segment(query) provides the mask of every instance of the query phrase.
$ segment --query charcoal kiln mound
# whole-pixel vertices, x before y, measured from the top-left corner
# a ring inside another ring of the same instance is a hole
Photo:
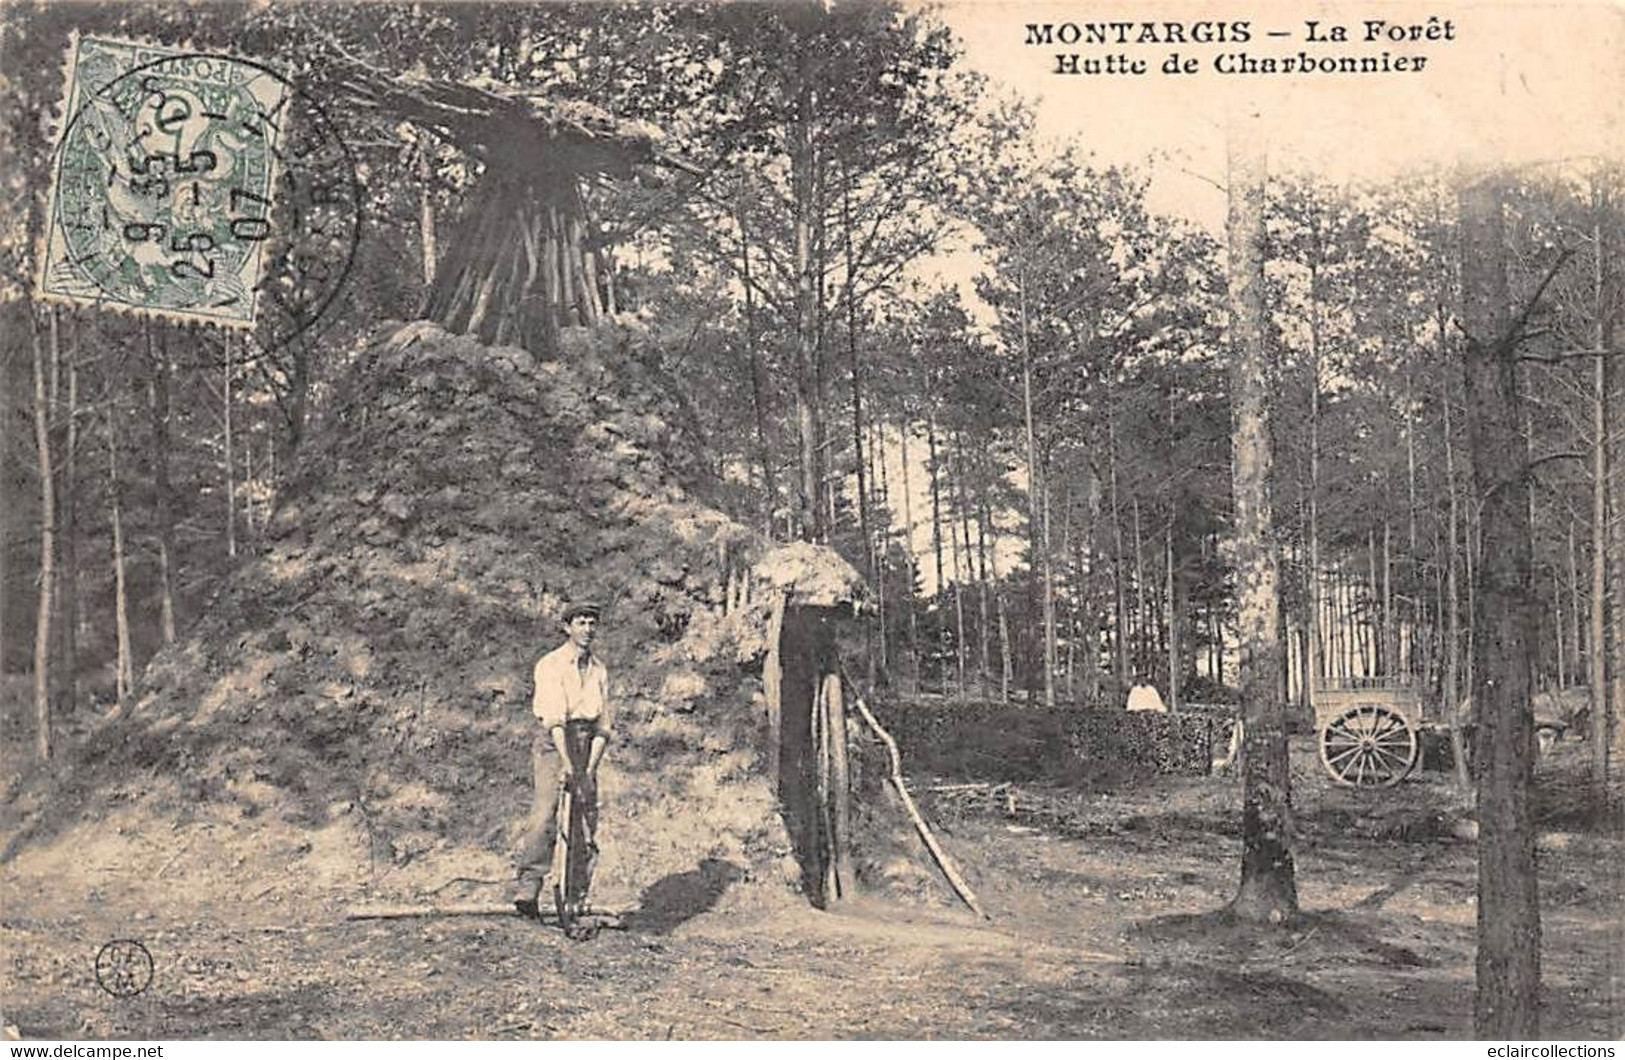
[[[154,890],[339,900],[365,895],[505,895],[511,850],[529,803],[530,667],[563,637],[557,619],[566,601],[592,599],[606,606],[598,647],[620,706],[620,735],[603,768],[597,898],[624,907],[707,868],[733,892],[792,896],[798,874],[768,774],[759,672],[768,609],[740,589],[758,543],[748,529],[695,498],[703,464],[645,334],[616,326],[564,332],[557,360],[545,361],[416,323],[397,328],[356,356],[286,486],[262,553],[225,579],[204,616],[146,669],[135,697],[52,772],[22,784],[4,813],[7,876],[77,881],[102,869],[133,877],[121,894]]]

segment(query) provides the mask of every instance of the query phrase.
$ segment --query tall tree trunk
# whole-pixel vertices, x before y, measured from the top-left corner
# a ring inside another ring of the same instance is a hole
[[[1381,599],[1382,613],[1381,660],[1382,672],[1386,674],[1396,674],[1404,672],[1397,661],[1396,626],[1393,607],[1392,582],[1392,556],[1391,525],[1385,516],[1383,525],[1381,574],[1382,580]]]
[[[990,553],[986,495],[989,478],[987,467],[987,456],[984,449],[976,463],[978,468],[975,508],[977,539],[979,620],[978,625],[979,656],[978,669],[979,695],[985,700],[991,697],[991,644],[992,640],[989,579]]]
[[[1610,750],[1607,669],[1606,592],[1607,588],[1609,448],[1608,381],[1604,351],[1609,333],[1605,244],[1602,222],[1608,199],[1594,185],[1593,270],[1593,342],[1596,353],[1593,366],[1593,450],[1591,576],[1588,653],[1588,679],[1591,719],[1591,782],[1593,806],[1606,808]],[[1625,600],[1615,600],[1616,611],[1625,608]],[[1625,557],[1615,556],[1615,563],[1625,562]]]
[[[1407,462],[1407,549],[1405,563],[1411,577],[1407,583],[1412,586],[1416,594],[1411,607],[1410,631],[1401,672],[1416,673],[1415,640],[1423,598],[1423,580],[1418,553],[1417,514],[1417,478],[1415,432],[1415,408],[1414,353],[1407,348],[1405,359],[1406,368],[1405,431]]]
[[[236,558],[236,518],[237,500],[233,437],[233,339],[229,332],[223,338],[225,355],[223,412],[226,502],[226,532],[228,557]]]
[[[819,380],[815,262],[812,243],[816,208],[813,115],[815,100],[810,71],[811,55],[799,56],[800,70],[797,117],[790,128],[795,285],[796,413],[799,447],[801,537],[807,541],[822,541],[825,537],[823,482],[821,403]]]
[[[1023,411],[1026,458],[1029,478],[1028,497],[1030,568],[1038,585],[1043,626],[1043,686],[1045,707],[1053,709],[1055,705],[1055,623],[1053,595],[1048,552],[1048,528],[1044,520],[1046,499],[1036,439],[1033,387],[1033,358],[1030,341],[1030,324],[1027,298],[1025,264],[1018,268],[1018,305],[1022,360]]]
[[[1119,694],[1127,692],[1129,668],[1127,630],[1126,589],[1124,585],[1122,528],[1120,512],[1115,434],[1115,418],[1112,412],[1112,402],[1109,397],[1106,403],[1107,416],[1109,484],[1111,498],[1110,502],[1113,536],[1114,640],[1114,672]]]
[[[1137,495],[1132,500],[1134,543],[1134,617],[1135,635],[1132,656],[1132,674],[1134,682],[1151,679],[1151,667],[1147,661],[1147,635],[1148,623],[1143,556],[1144,550],[1139,499]]]
[[[1465,613],[1467,620],[1465,635],[1465,678],[1463,687],[1471,689],[1474,684],[1474,652],[1477,609],[1475,603],[1475,594],[1478,585],[1475,574],[1480,556],[1477,528],[1476,506],[1469,505],[1464,514],[1464,569],[1466,589],[1466,600]]]
[[[1552,624],[1555,635],[1555,664],[1558,689],[1566,688],[1568,684],[1567,665],[1564,636],[1565,619],[1562,601],[1563,587],[1555,566],[1552,572],[1553,606],[1553,619]]]
[[[1029,568],[1038,587],[1038,607],[1043,616],[1043,705],[1055,708],[1055,599],[1050,590],[1045,552],[1047,535],[1043,526],[1043,470],[1038,465],[1038,444],[1032,409],[1032,341],[1027,313],[1027,268],[1020,264],[1016,277],[1017,305],[1020,329],[1020,386],[1022,390],[1022,421],[1027,449],[1027,549],[1029,553]]]
[[[871,462],[870,479],[879,511],[880,523],[875,529],[876,587],[879,668],[889,673],[890,616],[887,584],[890,564],[889,546],[892,533],[892,514],[886,470],[883,423],[879,417],[872,416],[869,422],[868,454]]]
[[[888,585],[891,517],[884,476],[884,460],[876,459],[871,468],[870,482],[877,483],[875,498],[880,514],[880,522],[875,529],[876,538],[873,547],[876,571],[875,582],[877,617],[876,621],[878,662],[879,671],[889,674],[890,614],[890,603]],[[883,435],[877,422],[871,427],[868,448],[872,459],[882,456]]]
[[[170,437],[170,361],[167,341],[154,344],[151,322],[143,322],[149,367],[148,398],[151,426],[155,505],[154,510],[158,540],[161,631],[164,645],[172,644],[177,636],[172,572],[174,504],[171,487],[169,461]]]
[[[907,586],[903,601],[908,617],[909,652],[912,663],[912,691],[917,695],[921,687],[921,647],[919,639],[916,593],[918,585],[918,564],[916,556],[915,535],[916,528],[913,511],[910,465],[911,457],[908,442],[911,426],[906,411],[899,429],[905,532],[905,555],[907,559]]]
[[[1464,793],[1472,790],[1472,780],[1469,772],[1467,744],[1462,735],[1461,725],[1477,716],[1477,704],[1472,714],[1464,718],[1459,711],[1463,687],[1460,678],[1461,637],[1460,626],[1460,595],[1458,579],[1458,560],[1460,544],[1459,491],[1457,483],[1451,415],[1451,393],[1447,382],[1442,385],[1443,437],[1446,461],[1447,521],[1445,556],[1445,639],[1443,685],[1446,717],[1449,721],[1455,777],[1458,786]],[[1441,363],[1448,365],[1448,351],[1442,326],[1438,337]],[[1438,319],[1442,325],[1444,317],[1441,303]]]
[[[1062,601],[1058,599],[1058,627],[1063,626],[1069,631],[1064,659],[1059,659],[1064,679],[1065,701],[1076,704],[1076,650],[1078,641],[1076,627],[1077,602],[1076,595],[1077,576],[1075,571],[1067,576],[1068,591]],[[1059,554],[1064,570],[1068,570],[1072,555],[1074,486],[1075,476],[1064,475],[1065,486]],[[1060,611],[1064,601],[1064,612]]]
[[[1614,757],[1625,757],[1625,368],[1621,368],[1618,356],[1603,358],[1605,365],[1606,389],[1610,395],[1609,419],[1620,429],[1613,431],[1610,439],[1614,449],[1610,463],[1612,478],[1610,491],[1612,538],[1612,615],[1613,625],[1612,670],[1612,739]],[[1613,326],[1613,350],[1625,346],[1625,330],[1616,319]]]
[[[1000,702],[1007,705],[1010,701],[1010,693],[1013,680],[1013,658],[1010,640],[1006,604],[1006,596],[1000,583],[997,567],[997,541],[992,518],[992,502],[985,488],[980,499],[980,535],[991,540],[988,550],[988,579],[992,582],[997,621],[1000,662]],[[994,479],[990,464],[986,472],[985,481],[989,486]]]
[[[59,682],[61,712],[70,713],[77,708],[78,690],[80,609],[77,544],[78,508],[77,451],[79,443],[78,346],[69,351],[67,400],[65,412],[66,424],[61,495],[61,568],[58,580],[60,607],[57,612],[62,634],[62,664]]]
[[[112,558],[115,595],[116,667],[116,686],[119,704],[125,703],[134,687],[134,662],[129,617],[129,598],[124,543],[122,531],[122,487],[118,467],[119,444],[118,395],[116,382],[108,394],[107,417],[110,520],[113,549]]]
[[[1084,611],[1085,673],[1084,689],[1086,701],[1096,705],[1100,696],[1100,622],[1097,595],[1097,555],[1096,540],[1101,514],[1101,486],[1098,474],[1090,468],[1088,480],[1088,490],[1086,496],[1087,532],[1078,539],[1080,580],[1083,587],[1082,604]]]
[[[933,597],[940,600],[946,588],[942,530],[942,508],[940,479],[941,475],[934,404],[936,396],[928,391],[926,395],[928,406],[927,424],[928,462],[927,471],[930,490],[932,526],[932,542],[935,564],[936,583]],[[930,378],[928,370],[925,378]]]
[[[964,509],[963,465],[959,457],[960,447],[957,432],[947,440],[952,454],[948,477],[951,510],[949,523],[950,541],[954,575],[955,637],[955,652],[958,690],[961,698],[968,698],[968,648],[966,631],[963,587],[969,572],[968,538],[963,534],[964,526],[958,513]]]
[[[744,187],[743,183],[736,210],[736,222],[740,231],[741,263],[745,304],[745,340],[748,362],[758,461],[763,481],[764,497],[763,528],[771,536],[778,496],[767,433],[761,360],[757,344],[758,338],[749,236],[744,207]]]
[[[1372,616],[1377,604],[1379,588],[1375,529],[1368,530],[1368,579],[1365,596],[1366,603],[1362,642],[1366,674],[1373,675],[1379,673],[1382,662],[1382,647],[1380,641],[1385,631],[1385,620],[1380,616]]]
[[[852,411],[852,424],[851,428],[859,521],[865,576],[871,585],[879,585],[879,566],[871,525],[869,492],[870,484],[865,461],[865,432],[863,416],[862,375],[858,346],[858,314],[849,181],[842,195],[841,209],[844,244],[846,324]],[[876,654],[871,648],[865,651],[869,669],[869,683],[872,688],[875,683]],[[865,625],[865,640],[869,639],[869,627]]]
[[[1045,705],[1052,710],[1056,704],[1056,672],[1058,665],[1058,648],[1054,569],[1054,552],[1052,540],[1052,521],[1050,479],[1047,468],[1041,477],[1043,521],[1041,532],[1043,624],[1045,678],[1044,683]]]
[[[1237,601],[1245,746],[1243,752],[1243,843],[1240,886],[1230,908],[1240,919],[1279,924],[1295,918],[1298,908],[1293,852],[1293,829],[1279,632],[1278,558],[1271,513],[1270,369],[1267,361],[1264,273],[1265,150],[1256,118],[1249,129],[1231,129],[1228,190],[1230,384],[1233,425],[1233,476]]]
[[[1539,1034],[1540,956],[1541,935],[1533,822],[1533,653],[1537,603],[1532,590],[1531,528],[1524,480],[1528,473],[1528,440],[1518,429],[1523,419],[1515,369],[1519,324],[1512,321],[1506,273],[1502,189],[1497,179],[1481,179],[1460,191],[1468,423],[1475,492],[1481,503],[1480,529],[1489,546],[1477,564],[1473,696],[1478,712],[1478,811],[1479,829],[1477,997],[1475,1007],[1475,1036],[1484,1039],[1536,1039]]]
[[[1310,620],[1306,635],[1306,668],[1309,678],[1305,686],[1305,700],[1312,713],[1316,702],[1316,686],[1331,670],[1327,667],[1323,620],[1321,541],[1319,530],[1320,452],[1319,434],[1321,357],[1320,353],[1318,299],[1318,270],[1312,268],[1310,274],[1310,406],[1309,429],[1308,540],[1307,597]]]
[[[432,188],[433,162],[427,140],[420,140],[417,158],[417,171],[419,187],[419,215],[422,273],[425,289],[432,289],[435,281],[438,255],[437,244],[436,214]]]
[[[40,488],[41,533],[39,585],[33,670],[33,700],[35,727],[35,749],[41,760],[50,758],[52,751],[51,685],[50,674],[52,607],[56,584],[55,576],[57,508],[50,438],[50,413],[45,382],[46,366],[36,319],[31,316],[32,329],[34,418]],[[60,354],[57,315],[52,309],[49,314],[49,341],[53,360]]]
[[[1570,607],[1569,612],[1572,623],[1572,635],[1568,642],[1572,649],[1577,672],[1584,658],[1584,654],[1580,597],[1580,586],[1575,521],[1571,516],[1569,527],[1569,571]]]
[[[858,345],[858,322],[850,193],[848,189],[842,197],[842,218],[844,231],[846,280],[845,298],[847,313],[847,332],[852,411],[852,442],[854,450],[857,497],[861,538],[864,543],[865,574],[872,583],[876,578],[876,568],[868,496],[868,482],[864,459],[862,376]]]
[[[1169,697],[1168,704],[1170,710],[1179,710],[1181,691],[1181,666],[1180,607],[1176,581],[1173,540],[1174,521],[1170,516],[1165,532],[1166,593],[1168,618],[1167,652]]]
[[[617,265],[613,246],[604,246],[597,253],[599,260],[598,272],[604,277],[604,311],[608,317],[613,318],[619,314],[620,310],[616,286],[616,275]]]
[[[254,494],[254,443],[251,414],[245,441],[242,447],[244,460],[243,495],[243,511],[245,528],[251,540],[258,535],[256,505]]]

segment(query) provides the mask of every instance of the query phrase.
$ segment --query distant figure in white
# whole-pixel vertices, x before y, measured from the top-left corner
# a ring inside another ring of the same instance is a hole
[[[1137,684],[1131,687],[1127,700],[1126,708],[1127,712],[1146,712],[1167,713],[1167,708],[1157,690],[1154,686],[1143,684]]]

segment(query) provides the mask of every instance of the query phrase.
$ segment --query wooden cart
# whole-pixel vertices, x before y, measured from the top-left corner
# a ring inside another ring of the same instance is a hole
[[[1314,696],[1318,749],[1322,764],[1333,779],[1341,785],[1372,788],[1392,787],[1411,773],[1420,757],[1423,710],[1422,686],[1412,677],[1402,676],[1332,678],[1316,689]]]

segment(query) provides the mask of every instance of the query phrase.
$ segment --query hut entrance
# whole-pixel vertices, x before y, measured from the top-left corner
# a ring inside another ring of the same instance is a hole
[[[838,608],[783,603],[769,645],[768,684],[772,756],[776,761],[778,793],[786,825],[801,872],[803,889],[818,909],[852,894],[851,833],[852,809],[845,706],[835,642]]]

